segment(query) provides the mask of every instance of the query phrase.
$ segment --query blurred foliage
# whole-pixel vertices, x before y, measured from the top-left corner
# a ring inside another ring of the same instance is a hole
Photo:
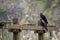
[[[27,14],[28,13],[30,8],[29,7],[26,3],[26,5],[24,9],[24,13]]]
[[[38,1],[37,3],[37,7],[42,8],[44,8],[45,4],[43,1]]]
[[[18,1],[20,0],[4,0],[4,1],[9,3]]]
[[[6,9],[2,7],[0,7],[0,14],[4,13],[3,14],[6,12]],[[0,17],[0,21],[4,20],[3,19],[3,17]]]
[[[57,5],[57,4],[54,0],[51,5],[51,9]]]
[[[48,18],[52,18],[52,10],[46,10],[44,13],[46,14]]]
[[[50,40],[50,38],[46,37],[45,40]]]
[[[8,33],[8,29],[3,29],[2,34],[3,32],[3,38],[2,36],[3,40],[14,40],[12,38],[14,37],[12,35],[9,31]]]
[[[0,8],[0,13],[3,13],[7,10],[5,8],[1,7]]]

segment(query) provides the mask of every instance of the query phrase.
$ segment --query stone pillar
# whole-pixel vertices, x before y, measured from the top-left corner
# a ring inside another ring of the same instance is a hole
[[[43,33],[38,33],[38,40],[44,40],[44,36]]]
[[[20,37],[20,32],[13,32],[13,40],[21,40]]]
[[[9,32],[13,32],[13,40],[22,40],[20,38],[20,34],[21,30],[19,29],[9,29]]]
[[[38,30],[34,32],[37,33],[38,33],[38,40],[44,40],[44,36],[45,30]]]

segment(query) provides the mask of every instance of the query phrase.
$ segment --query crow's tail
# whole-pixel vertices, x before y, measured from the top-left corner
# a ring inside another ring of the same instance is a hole
[[[47,25],[45,25],[45,28],[47,32],[48,30]]]

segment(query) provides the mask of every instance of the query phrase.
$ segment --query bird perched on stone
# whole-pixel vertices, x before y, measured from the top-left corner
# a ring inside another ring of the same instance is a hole
[[[46,17],[44,17],[46,16],[42,14],[44,13],[40,13],[40,22],[42,27],[46,29],[46,31],[48,31],[47,26],[48,22]]]
[[[40,24],[44,29],[45,27],[46,31],[48,31],[50,34],[51,39],[50,37],[51,40],[52,38],[53,34],[52,36],[52,32],[49,31],[47,27],[48,22],[46,16],[42,14],[44,13],[40,13]]]

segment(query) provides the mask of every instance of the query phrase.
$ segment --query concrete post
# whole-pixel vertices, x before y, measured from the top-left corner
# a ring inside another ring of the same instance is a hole
[[[42,33],[38,33],[38,40],[44,40],[44,35]]]
[[[13,32],[13,40],[21,40],[20,37],[20,32]]]

